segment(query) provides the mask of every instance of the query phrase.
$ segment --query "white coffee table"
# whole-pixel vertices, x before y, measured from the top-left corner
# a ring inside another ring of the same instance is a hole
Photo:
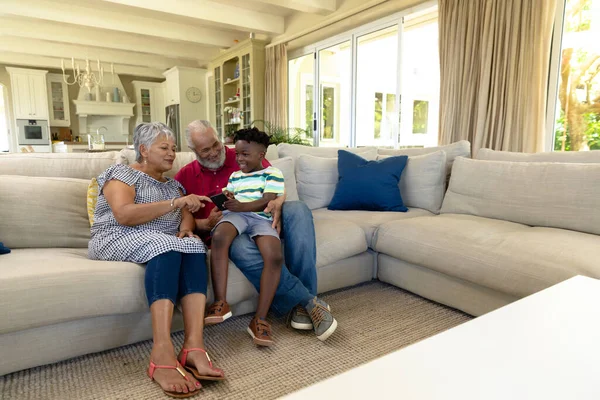
[[[395,399],[418,400],[422,399],[499,400],[535,399],[546,400],[600,400],[600,280],[578,276],[425,340],[289,395],[285,399]]]

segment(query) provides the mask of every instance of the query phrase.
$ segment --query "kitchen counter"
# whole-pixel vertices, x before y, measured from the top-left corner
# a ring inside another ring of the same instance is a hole
[[[59,142],[53,143],[53,152],[88,152],[88,142],[80,142],[62,141],[63,145],[56,146]],[[103,151],[119,151],[127,146],[127,142],[105,142],[105,147]]]

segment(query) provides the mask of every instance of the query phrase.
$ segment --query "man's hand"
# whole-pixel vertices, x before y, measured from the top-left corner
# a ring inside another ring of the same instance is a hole
[[[232,199],[225,202],[224,205],[226,209],[235,212],[242,212],[246,211],[245,208],[244,204],[238,200],[234,199]]]
[[[196,219],[196,229],[199,231],[211,231],[222,218],[222,212],[215,206],[211,211],[209,215],[206,219]]]
[[[265,213],[271,213],[273,218],[273,222],[272,227],[277,230],[278,234],[281,235],[281,217],[282,207],[285,199],[285,195],[283,195],[278,197],[274,200],[272,200],[268,203],[266,208],[264,210]]]

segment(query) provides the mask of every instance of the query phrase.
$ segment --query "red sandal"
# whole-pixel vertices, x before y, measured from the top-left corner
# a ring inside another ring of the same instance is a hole
[[[160,384],[154,380],[154,373],[156,369],[173,369],[177,371],[185,380],[189,382],[191,380],[186,376],[184,368],[178,361],[175,366],[169,366],[157,365],[150,361],[149,369],[147,373],[151,380],[157,383],[161,388],[165,394],[171,397],[176,398],[186,398],[191,397],[196,395],[200,392],[199,388],[193,391],[186,393],[179,393],[174,391],[170,391],[164,390]]]
[[[223,371],[217,368],[213,368],[212,362],[208,354],[205,349],[199,348],[193,348],[187,349],[183,348],[180,362],[186,370],[193,374],[193,375],[197,380],[214,381],[220,381],[225,380],[224,376],[220,376],[201,375],[198,370],[194,367],[186,365],[188,353],[194,351],[198,351],[203,352],[208,360],[209,364],[209,368],[213,370],[223,372]]]

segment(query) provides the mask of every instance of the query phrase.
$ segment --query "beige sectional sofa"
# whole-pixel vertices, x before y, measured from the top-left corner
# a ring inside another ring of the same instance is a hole
[[[477,160],[468,159],[470,152],[468,141],[439,148],[394,150],[370,148],[350,149],[368,159],[404,154],[410,157],[399,186],[409,210],[406,214],[362,211],[331,211],[326,208],[335,190],[337,149],[282,145],[268,152],[272,163],[284,172],[289,199],[301,198],[313,210],[317,240],[317,266],[320,292],[341,288],[376,278],[477,316],[577,274],[600,277],[600,270],[592,252],[600,246],[598,218],[600,187],[591,177],[600,174],[600,153],[589,152],[587,158],[577,155],[545,155],[559,157],[559,162],[576,164],[549,164],[539,155],[518,155],[480,150]],[[17,154],[0,156],[0,241],[14,250],[9,255],[0,255],[0,361],[0,375],[151,338],[151,323],[144,294],[142,265],[130,263],[91,261],[86,258],[89,229],[86,207],[86,191],[89,180],[114,163],[132,162],[131,150],[92,154]],[[236,314],[248,313],[255,307],[256,291],[231,263],[228,293]],[[194,157],[192,153],[179,153],[170,176]],[[446,176],[455,163],[447,193]],[[174,329],[181,329],[181,318],[177,314]]]

